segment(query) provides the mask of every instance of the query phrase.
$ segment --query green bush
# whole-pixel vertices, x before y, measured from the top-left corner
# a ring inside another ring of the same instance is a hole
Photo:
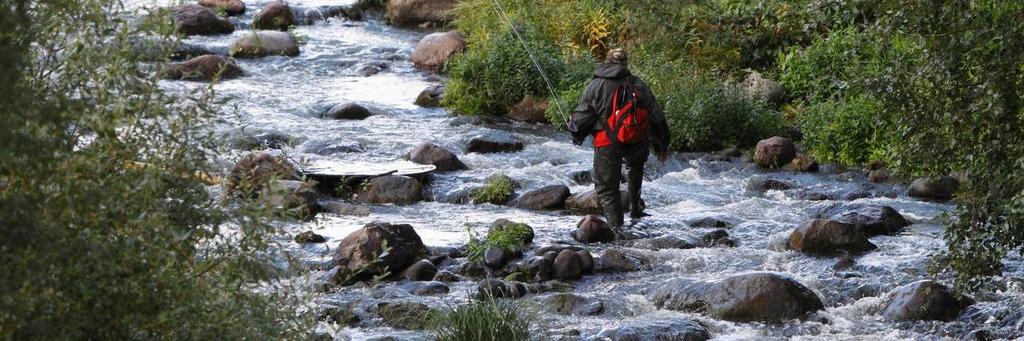
[[[832,162],[852,166],[860,166],[871,160],[885,160],[886,135],[892,133],[885,130],[881,105],[876,101],[864,95],[843,100],[834,100],[813,105],[800,115],[799,119],[805,148],[815,160],[822,162]]]
[[[496,205],[500,205],[506,203],[512,196],[514,192],[514,181],[509,177],[502,174],[497,174],[488,178],[485,186],[474,191],[471,198],[476,204],[489,203]]]
[[[215,146],[205,129],[211,121],[211,96],[201,88],[192,95],[172,96],[162,92],[158,74],[140,66],[143,60],[134,45],[147,39],[176,42],[169,18],[156,13],[139,26],[117,1],[91,0],[13,1],[0,4],[6,28],[0,43],[0,142],[0,227],[0,273],[0,339],[269,339],[302,338],[311,333],[313,322],[295,310],[301,299],[275,279],[267,264],[272,261],[269,247],[275,230],[266,219],[274,213],[255,205],[221,206],[209,196],[202,174],[213,172],[207,160]],[[156,44],[164,58],[172,52],[168,45]],[[244,227],[243,233],[226,233],[227,228]],[[264,284],[274,291],[260,290]]]
[[[509,106],[516,104],[527,95],[545,98],[549,93],[547,85],[520,42],[510,30],[499,35],[488,44],[481,46],[471,46],[468,52],[453,59],[447,67],[452,80],[447,89],[443,104],[457,113],[470,115],[503,114]],[[559,49],[534,30],[522,25],[520,31],[537,60],[555,85],[560,79],[565,67]]]
[[[505,341],[530,340],[529,329],[534,320],[513,301],[498,301],[492,297],[487,297],[455,308],[449,312],[438,315],[432,323],[434,336],[440,341]]]

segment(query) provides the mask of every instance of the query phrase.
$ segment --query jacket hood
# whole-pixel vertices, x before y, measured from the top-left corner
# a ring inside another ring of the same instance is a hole
[[[610,63],[603,63],[598,66],[594,73],[594,78],[618,79],[626,77],[632,75],[626,65]]]

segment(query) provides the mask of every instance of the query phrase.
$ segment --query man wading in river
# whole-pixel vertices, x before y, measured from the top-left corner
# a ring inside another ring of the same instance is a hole
[[[593,168],[594,182],[599,201],[607,217],[609,224],[615,227],[622,227],[624,220],[624,205],[619,190],[622,174],[621,168],[624,161],[628,168],[628,204],[631,218],[634,222],[644,216],[639,203],[645,163],[649,155],[648,148],[652,148],[660,162],[666,161],[669,138],[668,125],[654,95],[646,84],[627,69],[627,54],[621,49],[614,49],[608,52],[605,62],[598,66],[591,82],[583,94],[579,104],[572,114],[569,129],[576,145],[581,145],[587,136],[593,135],[595,146]]]

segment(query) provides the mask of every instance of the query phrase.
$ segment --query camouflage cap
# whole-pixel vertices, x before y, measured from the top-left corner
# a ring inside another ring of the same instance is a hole
[[[621,64],[625,65],[628,61],[628,57],[624,49],[619,48],[615,48],[608,51],[606,55],[606,59],[605,62],[608,63]]]

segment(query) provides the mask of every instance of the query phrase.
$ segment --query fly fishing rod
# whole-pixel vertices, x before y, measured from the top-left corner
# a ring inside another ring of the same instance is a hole
[[[543,79],[549,91],[563,121],[568,128],[569,122],[569,117],[563,109],[556,90],[547,74],[530,48],[525,40],[520,33],[503,8],[498,0],[491,0],[502,20],[507,24],[514,35],[521,44],[531,60],[533,64]]]

